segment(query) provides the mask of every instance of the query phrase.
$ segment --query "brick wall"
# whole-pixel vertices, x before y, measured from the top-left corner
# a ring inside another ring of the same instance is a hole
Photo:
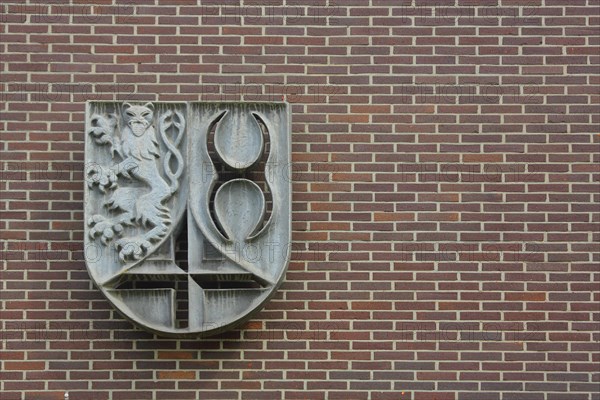
[[[2,3],[2,95],[0,329],[0,399],[71,399],[382,399],[599,400],[599,265],[598,238],[599,8],[597,0],[488,0],[484,1],[318,0],[195,1],[177,0],[72,1],[6,1]],[[240,329],[206,340],[165,340],[143,333],[119,316],[92,285],[85,268],[83,246],[83,154],[84,100],[175,101],[218,100],[282,100],[293,104],[293,252],[285,284],[264,310]]]

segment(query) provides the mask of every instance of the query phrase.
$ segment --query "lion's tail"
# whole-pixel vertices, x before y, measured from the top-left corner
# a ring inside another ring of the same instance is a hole
[[[169,110],[160,117],[159,124],[159,129],[162,140],[168,150],[164,158],[163,166],[165,175],[170,179],[170,190],[172,195],[179,187],[179,179],[182,174],[184,166],[184,161],[178,147],[182,140],[185,129],[185,120],[181,112]],[[171,170],[171,159],[173,156],[176,160],[176,171]],[[169,130],[174,130],[173,139],[171,142],[168,134]]]

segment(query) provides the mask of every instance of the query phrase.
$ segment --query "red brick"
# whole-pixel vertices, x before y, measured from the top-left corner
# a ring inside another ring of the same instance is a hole
[[[158,370],[157,375],[159,379],[182,380],[186,380],[195,379],[196,377],[196,372],[192,371],[159,371]]]

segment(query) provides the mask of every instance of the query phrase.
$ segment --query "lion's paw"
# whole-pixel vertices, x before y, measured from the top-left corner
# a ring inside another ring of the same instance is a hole
[[[100,235],[101,242],[106,245],[109,241],[113,239],[116,234],[120,235],[122,233],[123,229],[122,225],[118,223],[114,224],[112,220],[107,219],[101,215],[96,214],[88,219],[88,225],[90,228],[89,232],[89,236],[93,239]]]
[[[98,185],[99,189],[104,193],[107,189],[112,190],[116,188],[118,179],[117,175],[113,168],[107,168],[95,163],[94,164],[88,165],[86,169],[88,187],[92,189],[94,185]]]
[[[138,237],[126,238],[119,239],[115,244],[117,249],[119,250],[119,256],[120,260],[124,262],[128,259],[138,260],[142,257],[149,252],[152,246],[151,242],[147,240],[142,236]]]

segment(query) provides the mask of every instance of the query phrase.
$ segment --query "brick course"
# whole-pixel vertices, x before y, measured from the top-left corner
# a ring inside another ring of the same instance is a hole
[[[0,197],[0,400],[78,399],[289,399],[600,400],[600,285],[599,216],[600,6],[596,0],[451,0],[434,2],[418,0],[168,0],[8,1],[0,4],[2,67]],[[239,329],[209,339],[177,341],[157,338],[136,329],[113,310],[92,284],[85,269],[83,241],[83,168],[84,104],[86,100],[164,101],[283,101],[291,102],[293,114],[293,220],[292,260],[283,287],[263,311]]]

